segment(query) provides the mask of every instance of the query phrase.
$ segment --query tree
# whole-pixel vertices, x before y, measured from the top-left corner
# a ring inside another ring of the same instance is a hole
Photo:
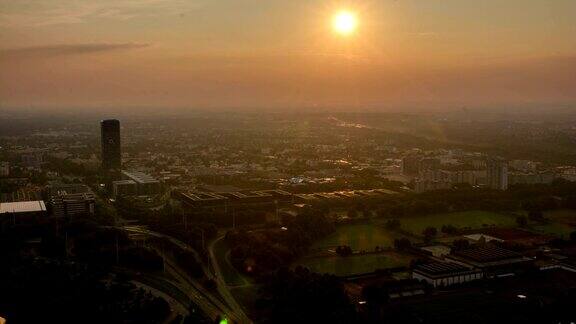
[[[542,221],[544,218],[543,212],[540,210],[534,210],[529,212],[528,217],[531,220],[538,221]]]
[[[424,237],[424,240],[427,242],[431,241],[437,234],[437,229],[434,227],[426,227],[428,228],[424,229],[422,233]]]
[[[344,257],[352,255],[353,252],[350,246],[339,246],[336,248],[336,252],[339,256]]]
[[[373,214],[371,210],[367,209],[364,209],[363,212],[363,217],[367,219],[372,217],[372,213]]]
[[[397,219],[391,219],[387,221],[386,220],[385,227],[388,229],[394,230],[395,229],[399,229],[401,226],[401,224],[399,220]]]
[[[441,229],[442,232],[446,234],[451,235],[457,234],[458,231],[457,228],[452,225],[443,225]]]
[[[355,218],[359,215],[358,214],[357,210],[352,208],[348,210],[347,215],[350,218]]]
[[[406,238],[401,238],[399,239],[395,239],[394,242],[394,247],[398,250],[405,250],[413,246],[410,240]]]
[[[528,224],[528,219],[524,216],[520,216],[516,218],[516,222],[518,226],[522,227],[526,227]]]

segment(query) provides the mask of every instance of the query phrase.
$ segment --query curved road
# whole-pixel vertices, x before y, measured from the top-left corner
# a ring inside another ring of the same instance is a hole
[[[197,252],[184,242],[167,235],[145,229],[139,226],[125,226],[119,228],[128,232],[147,235],[166,239],[177,246],[193,253],[197,261],[201,264],[206,277],[213,280],[217,283],[217,289],[227,305],[223,304],[220,299],[204,288],[202,284],[187,275],[175,264],[168,258],[164,258],[167,270],[182,283],[187,286],[185,290],[191,293],[190,298],[196,302],[207,314],[213,315],[216,309],[220,310],[220,315],[224,315],[229,320],[236,323],[248,324],[253,323],[248,317],[232,295],[228,289],[227,285],[223,279],[217,260],[214,255],[213,248],[216,242],[224,238],[224,234],[209,244],[209,253],[211,265],[215,272],[214,274],[205,266]]]
[[[210,259],[211,265],[215,272],[215,279],[217,283],[218,290],[222,296],[231,308],[235,310],[244,316],[243,320],[248,321],[243,323],[253,323],[249,319],[245,314],[241,306],[237,302],[230,292],[222,274],[218,261],[214,253],[214,247],[218,241],[224,239],[225,235],[222,235],[210,243],[208,248]]]

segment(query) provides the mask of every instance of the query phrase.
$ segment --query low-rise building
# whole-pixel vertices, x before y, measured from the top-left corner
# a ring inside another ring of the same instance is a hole
[[[67,184],[65,185],[58,185],[49,187],[49,205],[53,216],[58,217],[71,217],[81,215],[94,215],[95,199],[95,195],[89,187],[81,184]]]
[[[150,175],[142,172],[136,171],[122,171],[122,175],[127,179],[135,182],[137,186],[137,191],[138,195],[152,195],[160,193],[161,189],[161,185],[160,181]]]
[[[113,187],[113,195],[116,199],[116,197],[129,196],[137,195],[138,191],[137,183],[135,181],[131,180],[118,180],[120,181],[115,181],[112,183]]]
[[[412,278],[422,281],[425,281],[435,287],[442,286],[448,286],[467,282],[475,280],[482,279],[483,275],[481,270],[466,266],[461,264],[450,262],[435,262],[416,266],[412,273]]]
[[[0,203],[0,223],[22,224],[26,224],[42,222],[46,217],[47,211],[44,201],[39,200],[37,201],[24,201],[14,202]]]
[[[533,265],[533,260],[516,252],[493,246],[484,246],[465,250],[456,251],[445,257],[447,261],[456,263],[481,270],[487,278],[510,276],[523,271]]]

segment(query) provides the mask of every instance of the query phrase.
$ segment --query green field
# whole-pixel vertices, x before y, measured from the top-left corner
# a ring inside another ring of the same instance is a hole
[[[482,211],[466,211],[464,212],[459,212],[413,217],[406,217],[400,219],[402,229],[417,235],[420,235],[424,229],[430,226],[436,228],[439,232],[443,225],[451,225],[460,228],[464,228],[479,229],[488,226],[494,225],[500,227],[516,227],[516,222],[515,217],[492,212]]]
[[[548,234],[553,235],[559,238],[565,239],[569,239],[571,233],[576,231],[575,227],[566,224],[558,223],[551,223],[547,224],[541,225],[536,225],[531,227],[534,232],[541,234]]]
[[[559,209],[557,210],[552,210],[544,212],[544,217],[549,220],[556,223],[560,223],[568,225],[576,225],[576,210],[563,209]]]
[[[408,266],[411,260],[410,257],[401,255],[393,252],[378,254],[356,255],[347,257],[332,256],[328,257],[306,257],[300,260],[297,264],[308,268],[312,271],[319,273],[327,273],[342,276],[372,272],[378,269],[382,269],[403,266]]]
[[[378,226],[371,224],[352,224],[350,225],[342,225],[337,227],[336,231],[327,237],[315,243],[312,247],[312,249],[326,249],[335,247],[341,245],[348,245],[355,251],[361,250],[372,251],[376,246],[385,247],[392,247],[395,235]]]

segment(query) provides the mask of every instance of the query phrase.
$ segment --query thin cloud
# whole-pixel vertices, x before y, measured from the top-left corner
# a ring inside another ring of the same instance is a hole
[[[48,26],[85,23],[95,19],[116,20],[127,20],[139,17],[155,17],[161,15],[177,15],[201,8],[204,4],[197,0],[112,0],[84,1],[56,0],[49,2],[37,2],[34,7],[30,7],[27,1],[0,0],[0,7],[3,11],[0,15],[0,27],[11,28],[35,28]]]
[[[63,44],[42,46],[24,47],[20,48],[4,49],[0,50],[0,57],[5,59],[24,58],[41,58],[89,54],[95,53],[117,51],[138,49],[148,47],[150,44],[126,43],[96,43],[92,44]]]

